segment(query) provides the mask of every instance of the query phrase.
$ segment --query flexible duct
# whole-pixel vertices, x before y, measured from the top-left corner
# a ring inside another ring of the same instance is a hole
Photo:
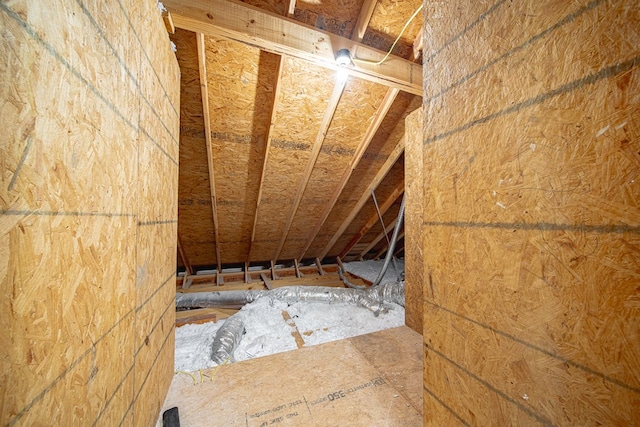
[[[370,310],[376,317],[381,312],[388,312],[383,303],[389,302],[404,306],[405,302],[404,283],[395,283],[391,282],[375,288],[358,289],[306,286],[284,287],[269,291],[252,290],[242,291],[208,292],[176,294],[176,307],[226,307],[233,306],[237,307],[254,301],[260,298],[270,298],[274,300],[280,300],[290,304],[301,301],[333,303],[339,302],[352,303]],[[216,364],[221,364],[230,360],[245,331],[241,312],[226,319],[224,324],[218,331],[211,346],[211,358]]]
[[[219,328],[211,345],[211,360],[218,364],[222,364],[232,359],[232,354],[239,343],[245,331],[244,323],[241,316],[233,315],[228,318],[223,325]]]

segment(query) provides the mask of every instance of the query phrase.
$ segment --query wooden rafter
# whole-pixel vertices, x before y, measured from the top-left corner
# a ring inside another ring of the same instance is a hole
[[[172,14],[177,27],[196,32],[200,32],[248,44],[273,53],[289,55],[334,70],[338,68],[335,59],[336,52],[342,48],[357,50],[358,61],[348,67],[351,75],[391,87],[421,96],[422,92],[422,66],[391,54],[386,61],[379,65],[373,64],[383,59],[386,53],[354,41],[300,23],[292,19],[268,12],[235,0],[164,0],[163,2]]]
[[[296,4],[296,0],[285,0],[284,5],[285,5],[284,16],[290,17],[294,16]]]
[[[184,247],[181,240],[180,234],[178,232],[177,238],[177,242],[178,252],[181,258],[186,270],[186,274],[188,275],[192,275],[193,271],[188,259],[184,250]]]
[[[210,113],[209,109],[207,76],[206,65],[205,38],[203,33],[196,33],[198,57],[199,71],[202,101],[207,155],[210,188],[210,192],[212,207],[212,212],[214,228],[214,234],[216,254],[216,261],[218,272],[221,272],[221,258],[219,241],[219,232],[217,212],[217,206],[215,186],[215,181],[213,163],[213,156],[211,134]]]
[[[326,110],[309,157],[304,174],[300,182],[283,231],[279,245],[274,256],[275,260],[279,259],[281,251],[284,245],[294,218],[307,186],[325,138],[346,84],[347,79],[338,79],[335,85],[327,106]]]
[[[301,259],[310,247],[334,206],[352,174],[369,145],[392,104],[399,92],[397,89],[390,89],[385,96],[362,140],[361,140],[351,161],[349,167],[345,170],[328,203],[321,217],[312,230],[299,257]],[[326,251],[319,258],[326,256]]]
[[[388,247],[388,243],[372,258],[374,259],[378,259],[387,251]],[[397,242],[398,242],[404,237],[405,233],[403,230],[398,236]]]
[[[372,190],[375,190],[396,162],[404,150],[405,144],[404,136],[398,143],[381,168],[362,195],[356,204],[322,252],[318,258],[323,259],[346,230],[347,228],[360,211],[369,198]]]
[[[375,237],[373,241],[368,244],[361,252],[358,256],[358,258],[362,258],[366,254],[382,240],[385,236],[385,233],[390,239],[393,233],[393,229],[397,222],[398,218],[396,217],[391,223],[386,225],[386,234],[384,230]]]
[[[363,39],[376,5],[377,5],[377,0],[365,0],[362,5],[358,20],[355,27],[353,31],[352,40],[360,41]]]
[[[315,261],[316,266],[319,274],[320,276],[324,276],[325,274],[324,270],[323,270],[321,262],[319,258],[316,258]]]
[[[356,245],[379,220],[379,216],[376,210],[367,222],[358,232],[342,251],[339,257],[344,258],[351,249],[352,247]],[[379,206],[381,215],[384,215],[393,204],[404,192],[404,180],[396,187],[388,198]]]
[[[269,126],[266,138],[265,149],[260,180],[258,186],[258,194],[256,200],[256,206],[254,212],[254,216],[251,237],[249,244],[247,255],[247,262],[251,262],[251,253],[254,242],[258,217],[258,213],[263,191],[263,186],[269,151],[271,144],[271,137],[275,124],[276,114],[280,91],[282,86],[281,81],[282,71],[284,67],[284,57],[280,56],[278,59],[277,75],[275,83],[274,98],[271,108],[271,110]]]

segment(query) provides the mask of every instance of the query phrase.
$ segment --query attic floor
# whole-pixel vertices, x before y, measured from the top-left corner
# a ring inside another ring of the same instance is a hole
[[[246,361],[225,365],[195,373],[196,381],[184,374],[175,375],[161,412],[173,407],[178,407],[181,426],[328,426],[332,425],[375,426],[421,426],[423,422],[422,387],[422,336],[404,326]]]

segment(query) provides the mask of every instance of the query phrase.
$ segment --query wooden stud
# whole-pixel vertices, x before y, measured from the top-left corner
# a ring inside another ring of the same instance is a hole
[[[413,44],[413,60],[417,59],[420,55],[423,48],[423,29],[421,28]]]
[[[297,259],[294,259],[294,263],[296,276],[298,278],[302,277],[299,267],[299,264]]]
[[[369,219],[367,222],[358,232],[343,250],[340,254],[340,258],[344,258],[347,254],[367,233],[379,220],[378,212],[375,212]],[[380,211],[383,216],[393,204],[404,192],[404,182],[401,182],[393,191],[389,197],[380,205]]]
[[[216,274],[216,284],[217,286],[221,286],[224,285],[224,277],[220,270],[218,270],[218,274]]]
[[[273,288],[269,279],[264,273],[260,273],[260,276],[265,286],[268,290],[272,290]]]
[[[245,283],[250,283],[251,281],[251,277],[249,271],[249,263],[247,262],[245,262],[244,270],[245,276]]]
[[[269,52],[289,55],[332,70],[338,69],[335,59],[336,52],[342,48],[357,50],[358,61],[348,67],[350,72],[354,76],[421,96],[422,92],[422,66],[391,54],[386,61],[377,65],[373,63],[383,59],[386,53],[357,42],[301,24],[294,20],[239,2],[224,0],[165,0],[164,4],[172,12],[175,24],[178,28],[225,38],[254,46]]]
[[[376,5],[377,5],[377,0],[365,0],[362,6],[361,11],[352,36],[352,40],[361,41],[363,38],[372,16]]]
[[[348,216],[347,216],[338,230],[334,235],[322,252],[319,258],[324,258],[345,231],[350,224],[360,211],[369,198],[372,190],[375,190],[396,162],[404,150],[404,136],[398,143],[389,156],[377,174],[358,201]]]
[[[271,265],[270,271],[271,269],[271,274],[272,280],[277,280],[278,278],[278,276],[275,271],[275,263],[272,259],[270,263]]]
[[[316,266],[320,275],[320,276],[324,276],[325,274],[324,270],[323,270],[321,262],[319,258],[316,258],[315,261]]]
[[[284,12],[284,16],[289,17],[293,17],[295,12],[296,4],[296,0],[285,0],[284,5],[285,5]]]
[[[322,226],[333,209],[342,191],[346,185],[361,158],[364,154],[384,118],[396,97],[399,92],[397,89],[390,89],[387,93],[368,129],[356,150],[349,167],[344,172],[328,203],[327,204],[325,210],[309,235],[299,258],[302,258],[315,239]],[[329,249],[319,257],[324,258]]]
[[[273,259],[278,259],[287,238],[292,223],[307,186],[330,125],[347,82],[347,79],[338,79],[335,85],[314,143],[304,174],[297,191],[284,228],[279,245]]]
[[[173,34],[175,33],[175,26],[171,13],[165,10],[162,13],[162,17],[166,28],[168,33]]]
[[[205,131],[209,177],[214,229],[214,236],[216,252],[216,261],[218,273],[221,273],[221,260],[219,240],[219,232],[217,212],[217,205],[215,191],[215,184],[211,135],[210,115],[209,106],[207,81],[205,45],[204,34],[196,33],[199,70],[203,110],[203,115]]]
[[[187,276],[193,274],[193,271],[188,259],[184,250],[184,247],[181,240],[180,234],[178,232],[177,238],[177,242],[178,252],[181,258],[186,270],[186,274]]]

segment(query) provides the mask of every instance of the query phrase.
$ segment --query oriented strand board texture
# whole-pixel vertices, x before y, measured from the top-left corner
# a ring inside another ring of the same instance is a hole
[[[323,1],[297,1],[293,18],[301,22],[315,27],[321,30],[348,38],[350,38],[355,28],[363,2],[363,0],[327,0]]]
[[[172,376],[175,275],[176,211],[178,195],[179,70],[155,1],[95,3],[60,1],[55,7],[38,2],[18,1],[0,4],[0,56],[4,65],[0,77],[0,123],[6,135],[0,142],[0,284],[3,296],[0,312],[0,425],[151,425],[156,418]]]
[[[421,0],[407,0],[403,1],[391,0],[378,0],[376,4],[374,11],[364,36],[363,43],[386,52],[390,49],[397,37],[411,17],[421,5]],[[419,12],[407,27],[405,31],[397,43],[392,52],[395,55],[408,59],[412,57],[413,51],[413,44],[422,26],[422,12]]]
[[[193,268],[200,266],[207,267],[216,265],[215,237],[213,219],[203,113],[196,40],[195,33],[178,29],[171,37],[176,46],[181,75],[180,79],[181,91],[180,114],[179,184],[178,209],[178,229],[186,256]]]
[[[258,192],[264,159],[267,134],[270,122],[276,82],[278,59],[276,55],[261,51],[256,48],[235,42],[205,37],[213,165],[215,180],[220,253],[223,264],[244,262],[249,255],[249,244],[253,227]]]
[[[404,219],[405,230],[405,323],[411,328],[422,334],[423,314],[423,241],[422,237],[423,219],[423,179],[422,140],[423,120],[422,109],[418,109],[405,118],[405,215]]]
[[[276,111],[271,133],[271,138],[262,189],[262,197],[258,207],[255,236],[251,256],[251,261],[262,261],[274,259],[296,193],[300,184],[330,98],[335,84],[335,73],[287,56],[284,61],[280,84],[282,88],[279,97],[276,101]]]
[[[367,190],[368,186],[376,175],[404,134],[404,118],[412,111],[420,107],[422,98],[401,92],[395,100],[381,124],[377,132],[347,183],[325,223],[307,252],[307,255],[321,253],[354,207],[359,199]],[[346,240],[342,246],[337,245],[329,252],[328,256],[336,256],[343,250],[353,236],[361,229],[354,227],[353,233],[343,239]],[[363,226],[366,221],[375,211],[372,202],[369,208],[365,205],[359,215]],[[376,193],[379,201],[385,200],[382,196]]]
[[[301,254],[313,225],[319,221],[326,206],[330,201],[340,182],[343,173],[349,168],[358,147],[361,143],[377,110],[387,91],[386,87],[357,78],[350,78],[343,92],[310,177],[304,194],[288,235],[288,239],[285,243],[286,250],[281,254],[281,259],[298,258]],[[310,252],[306,257],[313,258],[318,255]]]
[[[423,172],[424,342],[425,425],[639,425],[640,387],[640,287],[640,27],[640,4],[636,1],[607,2],[509,1],[467,3],[460,1],[445,5],[439,2],[425,2],[425,68]]]

